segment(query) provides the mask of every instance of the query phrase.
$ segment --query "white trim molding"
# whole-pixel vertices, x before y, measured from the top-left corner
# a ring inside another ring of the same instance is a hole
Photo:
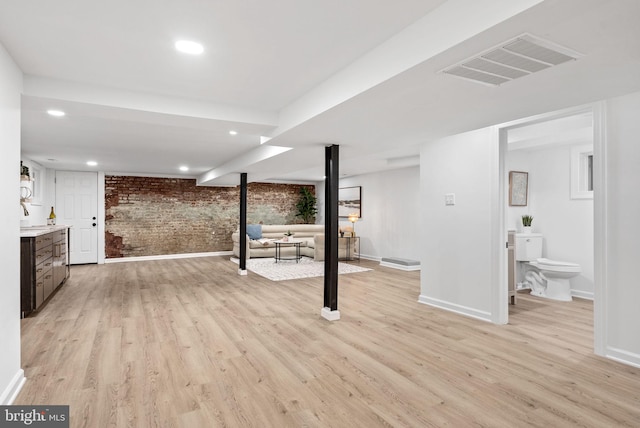
[[[415,265],[407,266],[394,263],[391,263],[380,261],[379,265],[385,267],[391,268],[404,271],[418,271],[422,270],[420,265]]]
[[[14,402],[26,381],[26,377],[24,375],[24,370],[20,368],[6,388],[0,396],[0,405],[10,405]]]
[[[488,322],[493,322],[492,319],[491,313],[448,302],[441,300],[422,295],[420,295],[418,301],[420,303],[466,316]]]
[[[136,262],[139,261],[162,260],[176,259],[191,258],[204,257],[225,256],[229,256],[233,255],[233,251],[221,251],[219,252],[191,253],[162,255],[146,256],[129,257],[115,258],[106,259],[104,263]]]
[[[104,264],[106,259],[105,229],[106,227],[106,203],[98,203],[97,212],[98,219],[97,223],[98,231],[98,239],[97,243],[98,247],[98,264]],[[106,193],[105,173],[102,171],[98,171],[98,178],[97,182],[98,186],[97,190],[98,196],[98,201],[106,201],[105,195]]]
[[[607,347],[605,357],[621,363],[640,368],[640,355],[623,350],[616,348],[611,347]]]
[[[595,293],[586,291],[578,290],[571,290],[571,294],[573,297],[590,300],[594,301],[594,294]]]
[[[608,220],[607,169],[607,114],[605,101],[592,105],[593,119],[594,171],[593,176],[594,198],[594,350],[595,354],[604,356],[608,341],[607,334],[608,320],[607,307],[608,289],[607,285],[608,271],[608,231],[607,226]]]
[[[495,125],[492,129],[492,145],[494,165],[492,169],[492,182],[491,205],[492,216],[491,227],[492,231],[491,238],[491,274],[493,286],[491,288],[491,321],[496,324],[503,325],[508,323],[509,300],[508,295],[508,265],[507,260],[508,256],[506,224],[507,212],[507,194],[508,190],[505,166],[508,142],[506,129]]]

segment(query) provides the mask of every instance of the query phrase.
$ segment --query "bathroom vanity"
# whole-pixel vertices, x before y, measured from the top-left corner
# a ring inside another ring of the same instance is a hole
[[[59,225],[57,226],[45,226],[21,228],[21,317],[23,318],[43,305],[66,280],[70,275],[68,250],[69,242],[69,226]]]

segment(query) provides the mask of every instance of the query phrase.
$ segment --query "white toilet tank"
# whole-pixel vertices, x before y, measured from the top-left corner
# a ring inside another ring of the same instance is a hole
[[[533,261],[542,257],[542,235],[533,233],[531,234],[524,234],[518,233],[516,236],[515,255],[517,261]]]

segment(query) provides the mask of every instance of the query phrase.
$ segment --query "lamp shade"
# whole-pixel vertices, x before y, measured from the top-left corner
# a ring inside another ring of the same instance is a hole
[[[357,215],[353,214],[352,214],[348,216],[348,220],[352,223],[355,223],[356,222],[358,218]]]

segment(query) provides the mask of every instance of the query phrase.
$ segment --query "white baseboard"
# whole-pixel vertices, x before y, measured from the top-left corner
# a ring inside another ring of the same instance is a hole
[[[619,349],[607,346],[605,353],[605,357],[616,361],[621,363],[640,368],[640,355],[634,353]]]
[[[421,269],[420,265],[415,265],[409,266],[401,265],[393,263],[384,262],[380,261],[380,266],[387,267],[400,270],[407,271],[412,271],[421,270]]]
[[[374,261],[380,262],[381,261],[381,257],[372,256],[363,254],[359,254],[359,257],[362,259]]]
[[[574,297],[590,300],[594,300],[594,293],[580,290],[575,290],[571,289],[571,295]]]
[[[13,378],[12,380],[2,393],[0,396],[0,405],[10,405],[14,402],[16,398],[23,386],[26,380],[23,369],[20,369]]]
[[[340,319],[340,311],[338,310],[333,311],[328,307],[323,307],[321,311],[321,316],[326,319],[330,321],[335,321]]]
[[[424,304],[473,318],[488,322],[492,322],[491,313],[448,302],[422,295],[420,295],[418,302]]]
[[[220,252],[192,253],[178,254],[161,255],[149,256],[129,257],[115,258],[105,259],[105,263],[135,262],[136,261],[164,260],[173,259],[190,258],[203,257],[222,256],[226,256],[233,255],[233,251],[222,251]]]

